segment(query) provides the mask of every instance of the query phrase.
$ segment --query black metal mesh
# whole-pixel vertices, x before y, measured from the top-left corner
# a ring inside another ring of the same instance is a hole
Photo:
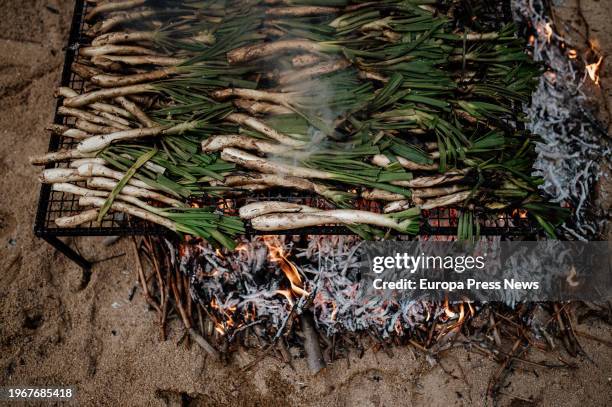
[[[75,215],[83,210],[78,204],[78,197],[68,193],[53,191],[50,185],[42,185],[35,225],[35,234],[40,237],[51,236],[102,236],[125,235],[146,235],[167,233],[164,228],[117,212],[109,213],[101,223],[92,222],[75,228],[58,227],[55,223],[56,218]],[[211,197],[195,202],[200,205],[214,206],[225,213],[235,215],[239,207],[248,203],[267,200],[294,202],[324,209],[331,208],[328,202],[317,196],[307,196],[284,191],[273,190],[257,195],[247,194],[232,198],[215,198]],[[84,19],[88,6],[83,0],[76,0],[72,24],[64,64],[61,84],[82,94],[85,82],[71,71],[71,67],[80,46],[89,42],[83,34],[85,24]],[[538,234],[538,229],[529,219],[507,213],[501,213],[481,222],[480,234],[484,235],[519,236],[530,236]],[[429,211],[424,211],[420,234],[424,236],[447,235],[455,235],[457,231],[458,213],[456,209],[448,208],[442,208]],[[348,228],[340,226],[323,226],[288,231],[274,232],[278,234],[352,234]],[[50,139],[49,151],[73,148],[76,143],[73,139],[53,134]],[[357,207],[377,212],[382,211],[382,205],[376,202],[360,201]],[[61,98],[57,102],[54,123],[70,125],[74,123],[74,118],[64,117],[57,114],[57,109],[61,104]],[[46,168],[58,168],[67,167],[66,163],[49,164]],[[247,235],[261,234],[247,225]]]

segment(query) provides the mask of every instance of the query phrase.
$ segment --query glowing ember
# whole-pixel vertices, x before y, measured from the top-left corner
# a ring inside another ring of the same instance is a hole
[[[603,56],[600,56],[598,61],[595,63],[591,63],[593,64],[586,65],[586,71],[591,80],[596,84],[594,85],[599,85],[600,80],[599,73],[600,67],[603,61]]]
[[[528,214],[526,210],[522,209],[516,209],[512,212],[512,216],[515,217],[517,216],[522,219],[526,219],[528,216]]]

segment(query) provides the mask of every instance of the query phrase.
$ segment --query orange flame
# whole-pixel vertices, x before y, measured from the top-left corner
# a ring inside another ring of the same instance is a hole
[[[264,242],[268,248],[268,257],[271,262],[278,263],[290,283],[292,292],[298,296],[307,296],[310,294],[302,288],[303,284],[302,279],[295,264],[290,261],[286,256],[282,242],[276,237],[264,236]]]
[[[453,311],[452,310],[449,305],[448,296],[446,296],[444,302],[444,312],[446,316],[450,319],[454,318],[457,314]]]
[[[603,61],[603,56],[600,56],[598,61],[595,63],[591,63],[593,64],[586,65],[586,71],[590,78],[594,83],[595,85],[599,85],[600,80],[599,73],[600,68],[601,64]]]
[[[284,296],[286,298],[290,306],[293,307],[294,302],[293,301],[292,295],[292,291],[288,290],[278,290],[274,293]]]

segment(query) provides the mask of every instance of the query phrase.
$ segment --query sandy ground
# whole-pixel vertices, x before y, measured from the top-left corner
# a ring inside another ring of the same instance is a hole
[[[239,353],[228,366],[208,360],[200,350],[180,343],[181,333],[177,324],[173,324],[168,341],[160,342],[154,316],[139,295],[128,301],[129,293],[137,284],[132,251],[126,241],[104,249],[99,239],[87,238],[72,240],[89,259],[101,259],[120,254],[125,256],[96,264],[91,282],[85,290],[79,290],[80,269],[32,234],[32,226],[39,187],[36,180],[37,170],[26,163],[29,154],[46,152],[48,137],[42,128],[52,120],[54,87],[59,83],[62,58],[72,11],[72,2],[55,0],[0,0],[0,122],[0,169],[4,175],[0,180],[0,295],[0,385],[72,385],[77,387],[79,405],[243,405],[247,406],[302,405],[358,406],[427,405],[484,405],[488,379],[498,368],[497,364],[465,349],[456,349],[447,353],[438,364],[431,365],[424,356],[410,348],[394,348],[393,356],[368,350],[361,358],[356,354],[336,362],[314,378],[309,375],[303,359],[295,358],[292,368],[269,356],[248,373],[241,373],[236,367],[254,359],[253,353]],[[505,381],[499,404],[505,406],[604,406],[612,404],[612,348],[596,341],[583,339],[582,343],[592,362],[585,358],[572,359],[578,368],[552,370],[520,364]],[[612,50],[602,38],[610,38],[609,2],[583,1],[584,16],[591,21],[591,35],[599,36],[599,44],[608,56]],[[592,323],[577,326],[582,331],[610,340],[610,329]],[[532,360],[544,360],[551,355],[531,354]],[[609,78],[604,78],[603,89],[612,89]]]

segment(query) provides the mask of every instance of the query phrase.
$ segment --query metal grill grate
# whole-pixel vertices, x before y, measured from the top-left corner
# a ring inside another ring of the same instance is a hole
[[[81,211],[77,197],[67,193],[52,191],[50,185],[42,185],[34,229],[37,236],[47,238],[62,236],[99,236],[164,234],[166,230],[156,225],[118,213],[111,213],[99,224],[94,222],[74,228],[61,228],[54,223],[56,218],[74,215]],[[85,23],[84,19],[88,6],[84,0],[76,0],[72,24],[63,69],[61,84],[82,93],[85,85],[81,78],[72,73],[71,68],[79,46],[87,43],[88,39],[82,35]],[[213,205],[228,214],[235,214],[240,206],[248,203],[265,200],[279,200],[315,206],[321,208],[326,208],[330,205],[322,198],[315,196],[306,196],[271,190],[267,193],[254,196],[227,198],[208,198],[196,203],[208,206]],[[482,235],[519,236],[536,236],[540,230],[528,219],[506,213],[502,213],[482,222],[480,231]],[[425,236],[442,235],[453,235],[457,233],[458,211],[450,207],[428,211],[424,211],[420,234]],[[348,228],[339,226],[323,226],[275,233],[282,234],[352,234]],[[49,151],[55,151],[66,148],[72,148],[75,144],[74,140],[53,134],[50,139]],[[54,124],[72,124],[74,119],[63,117],[57,114],[57,109],[61,104],[61,98],[57,102]],[[380,204],[373,202],[361,201],[359,207],[375,211],[381,209]],[[45,168],[66,167],[65,163],[49,165]],[[259,233],[247,226],[247,234],[252,235]]]

